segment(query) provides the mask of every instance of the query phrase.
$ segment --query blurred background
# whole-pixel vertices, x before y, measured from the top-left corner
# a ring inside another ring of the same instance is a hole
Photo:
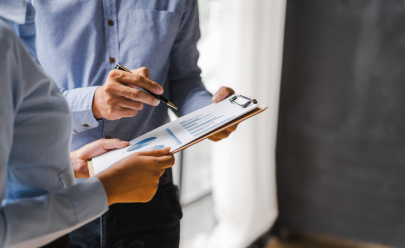
[[[198,45],[200,53],[199,63],[205,85],[213,93],[223,84],[233,88],[236,92],[251,96],[269,107],[264,113],[239,125],[238,130],[227,139],[217,143],[206,141],[192,147],[177,155],[174,180],[180,185],[184,216],[182,220],[181,248],[296,247],[405,247],[405,130],[405,0],[199,0],[201,39]]]

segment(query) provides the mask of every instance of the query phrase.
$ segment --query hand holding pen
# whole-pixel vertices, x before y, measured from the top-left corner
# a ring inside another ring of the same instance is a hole
[[[146,89],[143,90],[145,91],[161,101],[162,102],[166,104],[172,108],[178,110],[176,106],[171,102],[163,96],[161,95],[154,94],[154,93],[149,91]],[[116,65],[115,68],[119,70],[125,71],[131,73],[133,73],[124,67],[125,66],[120,65]],[[148,77],[146,78],[150,79],[149,76]],[[149,70],[148,72],[148,76],[149,74]]]
[[[105,118],[109,120],[114,120],[126,117],[131,117],[136,116],[137,112],[142,109],[144,104],[148,104],[156,107],[160,102],[156,97],[141,90],[134,87],[140,87],[154,94],[159,95],[163,93],[163,88],[158,84],[149,79],[149,70],[146,68],[140,68],[132,71],[132,74],[117,70],[111,70],[103,86],[98,87],[95,92],[92,107],[93,114],[96,119],[100,119]]]

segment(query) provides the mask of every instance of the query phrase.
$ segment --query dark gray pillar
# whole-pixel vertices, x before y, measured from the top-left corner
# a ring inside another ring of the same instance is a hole
[[[280,215],[276,228],[286,227],[291,230],[318,232],[358,240],[378,243],[405,248],[405,1],[389,0],[288,0],[287,8],[277,148],[277,178]]]

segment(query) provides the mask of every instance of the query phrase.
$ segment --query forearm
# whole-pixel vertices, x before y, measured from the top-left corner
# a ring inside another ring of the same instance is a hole
[[[64,190],[46,195],[29,199],[19,200],[4,207],[1,212],[0,219],[0,240],[3,247],[39,247],[57,238],[66,234],[83,225],[104,213],[108,208],[107,196],[101,183],[97,178],[90,178],[79,184]]]

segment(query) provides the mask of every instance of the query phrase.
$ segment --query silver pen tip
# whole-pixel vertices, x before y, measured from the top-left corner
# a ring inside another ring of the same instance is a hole
[[[173,103],[169,101],[167,104],[169,106],[173,108],[174,109],[178,110],[178,109]]]

